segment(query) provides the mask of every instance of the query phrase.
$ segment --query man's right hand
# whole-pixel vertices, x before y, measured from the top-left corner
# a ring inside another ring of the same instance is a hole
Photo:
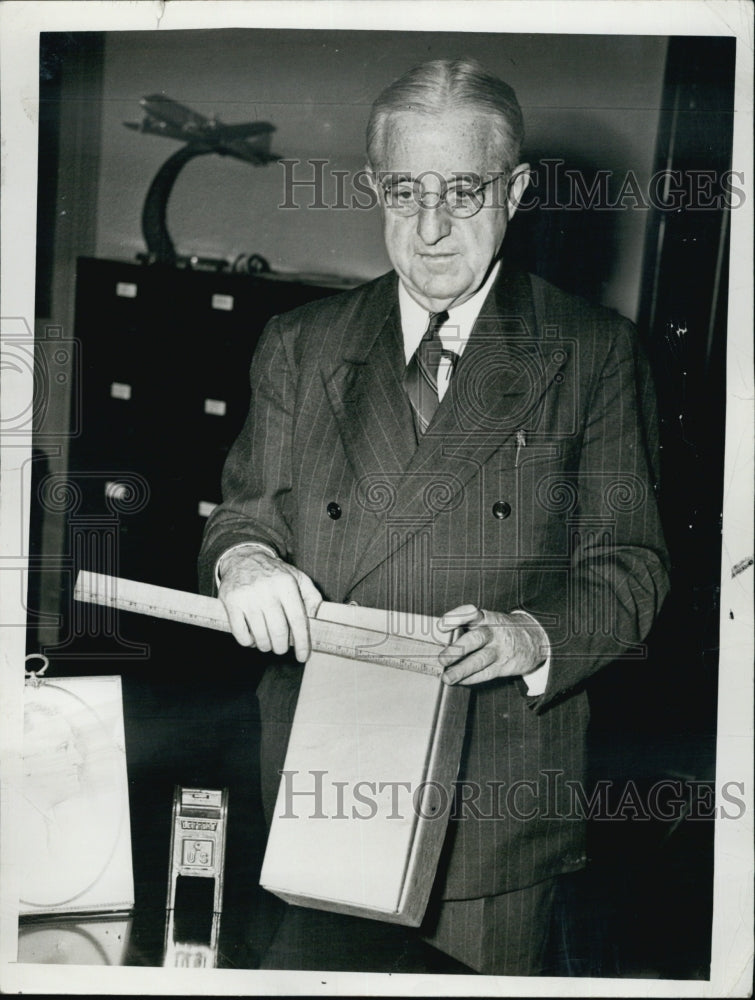
[[[307,618],[315,615],[322,601],[322,596],[306,574],[266,551],[240,549],[229,553],[221,561],[221,578],[218,595],[226,609],[233,634],[238,643],[244,646],[255,646],[263,652],[285,653],[292,644],[299,662],[306,662],[310,652],[309,628]]]

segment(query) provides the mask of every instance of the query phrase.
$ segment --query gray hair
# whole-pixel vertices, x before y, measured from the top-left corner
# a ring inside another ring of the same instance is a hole
[[[429,61],[409,71],[386,88],[374,102],[367,126],[367,153],[370,166],[377,170],[384,147],[385,131],[390,115],[405,112],[429,115],[438,115],[449,109],[472,108],[490,118],[493,132],[497,135],[506,170],[511,171],[518,164],[521,145],[524,137],[524,124],[520,107],[513,89],[473,59]]]

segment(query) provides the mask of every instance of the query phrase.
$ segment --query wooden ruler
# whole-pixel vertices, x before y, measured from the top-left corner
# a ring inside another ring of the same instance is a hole
[[[231,632],[226,611],[219,599],[92,572],[79,571],[73,597],[81,601],[226,632]],[[330,621],[321,616],[327,614],[328,602],[323,602],[317,617],[309,619],[311,646],[316,651],[338,655],[429,675],[440,676],[444,669],[438,661],[438,656],[446,647],[436,642],[393,635],[389,633]]]

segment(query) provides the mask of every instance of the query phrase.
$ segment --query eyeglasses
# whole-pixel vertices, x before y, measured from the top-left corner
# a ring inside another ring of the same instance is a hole
[[[483,207],[485,200],[485,189],[506,174],[502,172],[482,183],[455,183],[451,186],[444,178],[440,178],[442,187],[440,192],[422,192],[422,178],[399,180],[392,184],[386,184],[381,187],[385,207],[401,217],[411,217],[419,213],[420,208],[431,209],[443,206],[453,218],[469,218],[475,216]]]

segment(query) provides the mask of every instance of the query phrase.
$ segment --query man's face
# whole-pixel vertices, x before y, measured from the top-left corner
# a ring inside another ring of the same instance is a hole
[[[486,182],[504,170],[499,140],[493,133],[489,117],[476,116],[473,109],[459,109],[436,116],[417,115],[411,112],[392,114],[385,126],[385,145],[380,163],[374,166],[385,184],[389,175],[421,179],[419,193],[427,207],[420,207],[416,215],[406,217],[383,205],[384,237],[389,258],[411,296],[429,311],[438,311],[459,304],[472,296],[485,280],[504,237],[509,219],[515,207],[506,200],[506,175],[484,188],[485,203],[477,214],[469,218],[454,218],[438,199],[444,183],[455,186],[460,175],[467,174]],[[527,170],[521,170],[520,195],[527,183]]]
[[[47,810],[81,792],[81,778],[85,761],[70,725],[61,714],[52,714],[41,718],[33,711],[27,713],[23,747],[24,775],[24,793],[40,808]]]

